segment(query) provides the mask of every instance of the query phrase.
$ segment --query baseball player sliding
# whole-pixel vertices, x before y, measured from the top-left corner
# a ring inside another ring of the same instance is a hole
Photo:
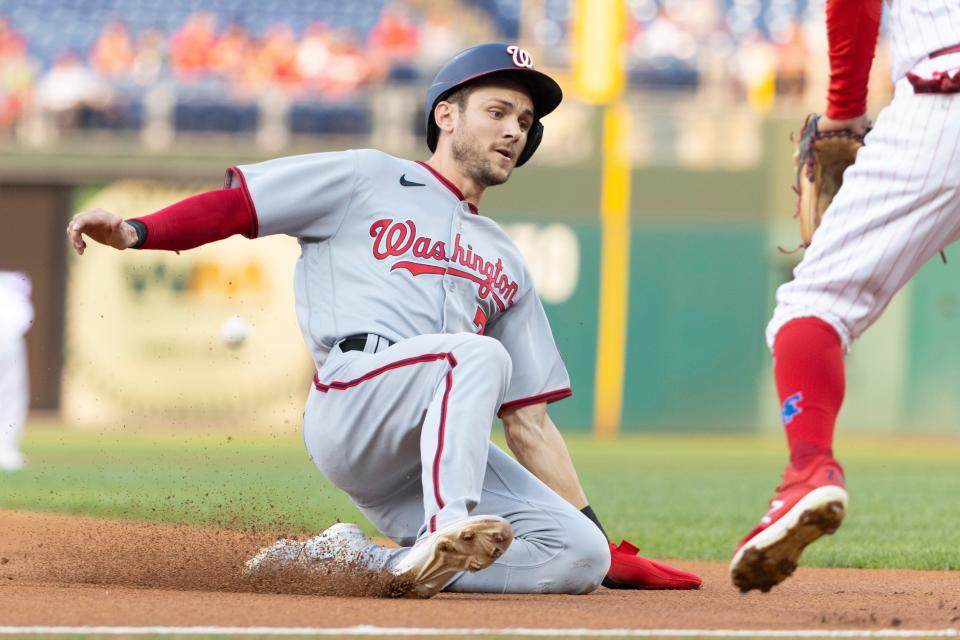
[[[442,591],[586,594],[602,583],[629,588],[697,588],[699,577],[637,556],[635,546],[609,543],[587,501],[561,435],[547,414],[546,405],[571,395],[569,378],[522,256],[504,231],[476,208],[486,188],[502,183],[536,151],[544,131],[540,120],[558,107],[563,95],[555,80],[535,69],[529,54],[517,46],[494,43],[472,47],[452,59],[437,75],[426,96],[427,139],[433,155],[425,162],[399,159],[372,149],[310,154],[228,169],[225,189],[200,194],[148,216],[127,220],[102,209],[76,214],[66,232],[80,255],[86,247],[83,235],[116,248],[183,250],[238,234],[253,238],[282,233],[298,238],[301,248],[294,282],[298,321],[318,369],[304,413],[304,440],[311,459],[323,475],[347,493],[376,528],[403,547],[385,548],[371,543],[354,524],[338,524],[306,542],[282,540],[250,559],[246,569],[254,574],[326,560],[349,560],[408,578],[414,594],[426,598]],[[500,416],[515,460],[489,441],[493,417]]]
[[[805,546],[841,526],[848,503],[843,470],[832,454],[834,424],[844,396],[844,352],[879,317],[893,296],[923,264],[960,236],[960,100],[960,0],[933,0],[921,3],[904,0],[887,0],[894,67],[895,95],[867,135],[854,163],[843,175],[841,188],[827,210],[792,280],[778,289],[776,310],[766,332],[774,357],[774,372],[791,459],[767,513],[736,549],[730,566],[733,583],[743,591],[768,590],[791,575]],[[810,137],[858,136],[868,132],[866,109],[867,81],[876,43],[882,9],[881,0],[828,0],[826,8],[831,70],[826,117],[810,119],[803,135]]]

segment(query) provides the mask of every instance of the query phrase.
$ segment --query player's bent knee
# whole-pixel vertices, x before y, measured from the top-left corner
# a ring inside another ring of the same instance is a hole
[[[507,374],[512,370],[512,360],[506,349],[498,340],[485,336],[470,334],[463,334],[463,343],[454,349],[454,356],[461,354],[464,358],[468,358],[472,363],[485,368]]]
[[[561,560],[566,566],[561,569],[564,576],[563,582],[565,587],[565,592],[573,594],[584,594],[592,592],[598,588],[609,569],[610,561],[610,552],[606,540],[601,540],[599,545],[592,537],[586,540],[580,540],[573,544],[563,555]]]
[[[566,528],[570,541],[568,549],[562,555],[561,561],[567,565],[563,570],[568,593],[579,594],[590,593],[600,586],[609,569],[611,559],[609,545],[604,535],[594,524],[584,517],[577,518],[576,526]]]

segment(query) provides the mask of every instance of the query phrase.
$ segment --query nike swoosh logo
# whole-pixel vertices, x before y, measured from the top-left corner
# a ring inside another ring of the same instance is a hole
[[[401,186],[407,187],[422,186],[426,185],[423,183],[419,183],[410,181],[406,179],[405,174],[401,175],[399,182]]]

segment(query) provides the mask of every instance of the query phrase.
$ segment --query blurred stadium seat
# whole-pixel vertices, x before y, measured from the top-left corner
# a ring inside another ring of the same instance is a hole
[[[371,112],[368,105],[363,103],[351,104],[330,104],[315,102],[301,102],[293,105],[289,114],[288,125],[291,133],[298,134],[306,133],[315,134],[370,135],[373,125]]]
[[[486,11],[492,18],[505,38],[510,39],[517,39],[520,34],[520,20],[521,0],[467,0],[467,3]]]
[[[174,112],[174,125],[176,130],[182,132],[223,132],[250,133],[256,130],[258,112],[257,105],[232,102],[200,102],[192,100],[178,100]]]
[[[509,40],[522,36],[537,48],[540,64],[560,68],[570,65],[570,36],[575,0],[546,0],[541,4],[510,0],[451,0],[438,11],[454,16],[453,37],[443,20],[431,24],[430,3],[399,0],[187,0],[0,0],[0,101],[15,90],[3,87],[3,22],[23,44],[36,87],[68,56],[80,61],[109,85],[111,103],[105,108],[78,103],[76,110],[84,115],[62,120],[80,128],[132,131],[164,117],[171,131],[184,133],[215,132],[251,133],[263,126],[261,99],[272,91],[282,94],[289,133],[326,135],[333,132],[363,135],[375,130],[369,102],[382,85],[418,90],[448,56],[471,43],[470,27],[488,20],[476,33]],[[730,86],[732,95],[743,96],[764,83],[803,92],[803,72],[794,61],[806,59],[807,24],[822,24],[823,0],[625,0],[629,15],[627,56],[629,85],[633,91],[688,93],[705,84]],[[147,95],[157,86],[169,87],[172,103],[165,109],[143,108]],[[23,111],[39,105],[28,96],[10,102]],[[0,117],[0,135],[12,119]],[[83,78],[77,73],[70,77],[79,84]],[[530,26],[521,34],[521,21]]]

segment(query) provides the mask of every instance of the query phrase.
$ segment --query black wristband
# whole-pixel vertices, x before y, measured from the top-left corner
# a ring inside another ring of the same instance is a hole
[[[131,225],[135,229],[137,236],[137,241],[130,248],[140,248],[146,241],[148,232],[146,224],[140,220],[136,219],[127,219],[125,222]]]
[[[590,505],[588,505],[582,509],[581,508],[581,512],[596,525],[604,535],[606,537],[608,536],[600,523],[598,518]]]

